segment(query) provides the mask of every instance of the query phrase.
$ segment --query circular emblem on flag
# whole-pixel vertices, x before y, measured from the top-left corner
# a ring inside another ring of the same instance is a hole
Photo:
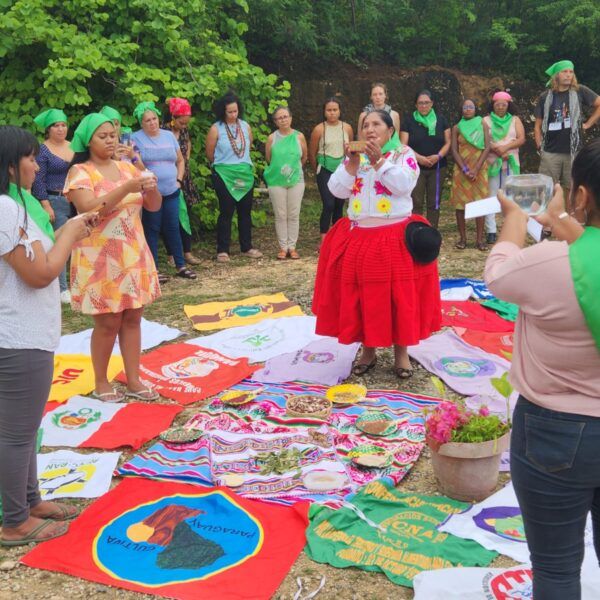
[[[483,578],[483,586],[486,597],[495,600],[528,600],[533,599],[533,587],[532,574],[530,569],[515,568],[516,569],[507,569],[496,575],[488,574]]]
[[[474,359],[467,357],[459,357],[452,356],[442,358],[434,363],[434,367],[447,373],[452,376],[465,378],[488,377],[496,372],[496,366],[492,361],[485,359]]]
[[[518,507],[502,506],[492,507],[482,509],[478,514],[473,517],[473,520],[478,527],[505,539],[513,541],[526,543],[524,527],[520,510]]]
[[[147,586],[159,586],[205,579],[239,565],[258,553],[263,543],[264,533],[259,521],[223,492],[215,491],[200,495],[172,495],[144,504],[139,505],[119,515],[100,530],[93,543],[93,556],[97,567],[114,578]]]

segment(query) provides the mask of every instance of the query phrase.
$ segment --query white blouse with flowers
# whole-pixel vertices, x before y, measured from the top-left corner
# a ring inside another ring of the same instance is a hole
[[[410,216],[413,206],[411,193],[417,182],[419,169],[414,152],[406,145],[383,155],[385,161],[377,171],[373,168],[365,154],[361,154],[359,168],[356,176],[349,174],[345,167],[347,160],[340,164],[329,180],[328,185],[332,194],[339,198],[349,198],[348,218],[361,226],[375,226],[398,221]]]

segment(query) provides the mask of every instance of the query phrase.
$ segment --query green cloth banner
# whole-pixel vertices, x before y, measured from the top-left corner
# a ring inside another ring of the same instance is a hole
[[[299,131],[294,131],[289,134],[279,139],[271,148],[271,161],[264,172],[264,179],[268,186],[291,187],[300,182],[300,174],[302,169],[301,162],[301,158],[302,154],[298,140]]]
[[[189,235],[191,235],[191,226],[188,211],[183,192],[180,189],[179,196],[179,221],[181,226],[185,232]]]
[[[483,302],[482,301],[482,305],[493,310],[501,317],[506,320],[514,322],[517,317],[519,309],[517,305],[515,304],[497,299],[491,299]]]
[[[396,584],[411,587],[413,579],[420,571],[458,566],[487,566],[498,554],[485,548],[475,541],[463,539],[437,530],[438,526],[450,515],[465,511],[471,505],[441,496],[428,496],[412,493],[403,493],[377,480],[363,487],[353,498],[351,503],[358,511],[348,508],[349,504],[339,509],[332,509],[322,505],[314,504],[310,507],[306,554],[313,560],[340,568],[353,566],[364,570],[382,572]]]
[[[600,228],[588,226],[580,237],[569,246],[569,258],[574,286],[579,305],[584,315],[587,324],[594,339],[600,353],[600,263],[598,259],[600,255]]]
[[[461,118],[457,126],[464,139],[470,144],[476,148],[483,150],[485,147],[485,139],[483,127],[483,120],[481,116],[476,116],[469,119]]]
[[[55,233],[49,216],[36,198],[26,190],[21,188],[19,196],[18,187],[13,183],[9,183],[8,195],[18,204],[24,207],[27,214],[48,237],[54,242],[55,240]]]
[[[254,184],[254,173],[252,165],[248,163],[240,163],[236,164],[216,164],[212,166],[223,181],[229,192],[236,201],[240,201],[252,188]]]

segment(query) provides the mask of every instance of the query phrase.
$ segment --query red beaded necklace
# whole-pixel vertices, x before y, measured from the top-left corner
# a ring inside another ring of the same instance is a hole
[[[239,119],[236,122],[236,131],[235,135],[231,132],[229,125],[225,122],[225,126],[228,139],[233,151],[238,158],[242,158],[245,154],[246,142],[244,134]],[[239,145],[237,139],[239,138]]]

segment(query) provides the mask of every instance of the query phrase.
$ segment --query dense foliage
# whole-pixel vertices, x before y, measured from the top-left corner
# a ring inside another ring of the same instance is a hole
[[[600,3],[595,0],[444,0],[250,0],[248,47],[251,58],[285,66],[282,70],[303,66],[318,67],[330,59],[345,60],[365,64],[375,62],[409,67],[434,64],[541,80],[545,68],[560,58],[570,58],[574,60],[579,78],[592,86],[600,87],[600,73],[597,68],[600,51]]]
[[[86,113],[108,104],[122,111],[127,125],[133,125],[132,109],[138,101],[152,100],[162,103],[169,97],[178,95],[191,100],[195,113],[190,132],[195,143],[192,171],[204,200],[198,208],[199,215],[206,226],[212,226],[216,218],[214,195],[205,188],[209,173],[202,151],[204,137],[213,120],[211,109],[214,100],[231,87],[244,99],[247,117],[260,141],[268,132],[266,113],[289,95],[289,85],[249,63],[242,37],[246,31],[248,7],[245,0],[75,0],[0,0],[0,87],[2,94],[0,105],[0,123],[9,123],[33,128],[33,116],[46,107],[63,107],[73,125]]]

